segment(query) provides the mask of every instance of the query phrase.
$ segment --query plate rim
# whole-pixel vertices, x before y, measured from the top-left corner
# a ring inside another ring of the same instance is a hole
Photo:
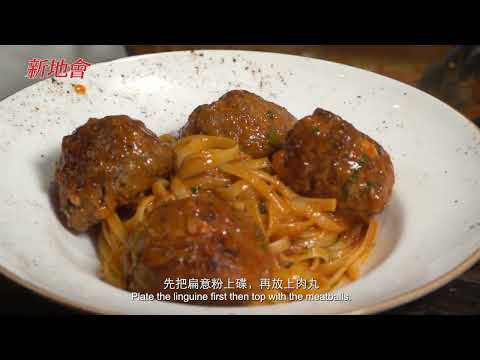
[[[416,288],[404,293],[397,295],[375,304],[363,307],[347,312],[339,313],[335,315],[369,315],[374,314],[394,308],[398,306],[406,304],[430,293],[445,285],[468,270],[480,260],[480,249],[478,249],[464,261],[448,272],[422,286]],[[10,280],[47,299],[55,302],[67,307],[86,312],[92,315],[131,315],[127,313],[104,310],[94,305],[88,305],[83,302],[74,300],[68,300],[66,296],[54,294],[52,291],[36,285],[29,281],[23,279],[0,264],[0,274],[6,277]],[[327,314],[320,314],[315,312],[306,315],[329,315]],[[189,306],[195,307],[194,304]]]
[[[467,271],[480,261],[480,247],[470,255],[462,262],[440,276],[423,285],[408,291],[371,305],[361,307],[350,311],[339,313],[336,315],[366,315],[379,313],[408,303],[418,299],[430,293],[447,284]],[[323,59],[318,59],[300,55],[261,51],[250,50],[220,49],[197,49],[193,50],[188,50],[168,51],[160,53],[153,53],[130,56],[109,61],[99,62],[92,66],[134,61],[143,58],[153,58],[158,56],[167,55],[193,54],[201,52],[221,53],[222,52],[226,53],[270,55],[284,57],[292,57],[306,60],[307,61],[315,61],[333,64],[337,66],[347,67],[359,71],[363,71],[375,76],[381,77],[400,84],[429,97],[439,104],[447,107],[455,112],[466,123],[480,133],[480,128],[477,126],[456,109],[445,102],[424,91],[413,86],[387,76],[376,73],[372,71],[345,64]],[[52,291],[22,278],[14,272],[7,269],[4,265],[0,264],[0,273],[11,281],[46,299],[62,305],[68,308],[82,311],[90,314],[105,315],[130,315],[127,313],[104,310],[99,307],[82,302],[74,299],[70,300],[64,295],[56,294]],[[0,100],[0,102],[4,102],[10,98],[30,87],[36,85],[34,83]],[[318,314],[316,311],[310,314]],[[49,80],[45,79],[40,82]]]

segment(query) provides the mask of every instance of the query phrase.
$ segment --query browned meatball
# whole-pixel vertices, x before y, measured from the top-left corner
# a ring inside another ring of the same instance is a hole
[[[344,120],[330,112],[318,108],[313,114],[298,121],[288,135],[284,149],[276,153],[273,160],[273,167],[283,181],[299,194],[315,197],[335,197],[338,202],[338,208],[362,215],[369,215],[382,211],[391,196],[394,180],[394,169],[388,153],[375,141],[355,128]]]
[[[272,261],[266,237],[253,221],[233,208],[227,202],[208,192],[204,192],[195,197],[169,201],[153,209],[139,229],[134,232],[130,240],[130,253],[125,261],[129,290],[137,292],[154,294],[159,293],[209,294],[213,291],[219,293],[232,291],[236,293],[251,292],[257,287],[261,276],[268,274]],[[222,279],[223,289],[169,289],[165,279],[171,279],[175,284],[178,279],[196,279],[199,284],[202,279]],[[247,289],[236,289],[236,279],[246,279]],[[226,289],[229,278],[234,289]],[[231,304],[237,301],[227,302],[221,302],[225,304]]]
[[[233,90],[223,95],[219,100],[208,105],[202,105],[196,108],[190,116],[188,122],[181,130],[181,136],[199,134],[228,137],[237,141],[243,151],[255,158],[267,156],[283,143],[286,135],[296,119],[284,108],[274,103],[265,100],[259,96],[244,90]]]
[[[58,190],[60,210],[66,216],[67,226],[78,232],[87,230],[91,226],[108,216],[117,206],[127,204],[133,201],[153,184],[158,177],[168,174],[173,165],[173,150],[170,145],[161,142],[154,133],[147,129],[141,121],[134,120],[124,115],[119,116],[108,116],[102,119],[90,118],[87,123],[79,127],[70,135],[63,138],[61,156],[56,169],[56,181]]]

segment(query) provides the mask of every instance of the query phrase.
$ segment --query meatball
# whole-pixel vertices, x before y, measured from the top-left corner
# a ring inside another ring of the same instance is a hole
[[[105,218],[114,211],[117,206],[126,205],[134,202],[145,190],[149,189],[156,179],[169,173],[173,165],[173,150],[170,145],[161,142],[154,133],[147,129],[141,121],[132,119],[124,115],[110,116],[100,119],[92,118],[85,124],[76,129],[72,134],[63,138],[61,155],[57,165],[55,177],[58,193],[60,210],[65,215],[66,225],[74,231],[81,232]]]
[[[259,96],[244,90],[233,90],[223,95],[219,100],[208,105],[202,105],[196,108],[189,117],[188,123],[181,129],[181,136],[199,134],[230,137],[239,143],[241,150],[255,158],[267,156],[275,151],[285,140],[286,134],[296,120],[286,109],[274,103],[265,100]]]
[[[173,289],[165,288],[166,279],[171,279],[175,284],[178,279],[195,279],[199,284],[202,279],[221,279],[224,287],[213,291],[226,294],[230,291],[238,293],[255,291],[261,276],[268,275],[272,262],[272,256],[269,250],[266,237],[253,221],[221,199],[209,192],[202,192],[198,196],[165,202],[155,207],[146,217],[144,222],[133,233],[129,241],[129,252],[124,263],[129,290],[141,293],[175,293],[206,295],[211,293],[213,289],[185,289],[179,288]],[[236,289],[235,284],[237,279],[246,279],[247,289]],[[234,289],[226,289],[229,280]],[[233,304],[238,302],[221,301],[222,304]],[[209,298],[208,303],[220,303]]]
[[[369,137],[356,129],[346,121],[332,113],[318,108],[313,114],[298,121],[288,135],[284,149],[277,152],[273,158],[273,167],[281,179],[295,191],[301,195],[315,197],[333,197],[337,199],[338,208],[359,215],[369,215],[381,212],[386,205],[391,195],[394,182],[394,169],[389,155],[379,144]]]

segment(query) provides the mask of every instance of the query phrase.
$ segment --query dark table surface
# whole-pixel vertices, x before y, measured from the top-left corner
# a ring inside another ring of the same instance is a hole
[[[457,315],[480,314],[480,262],[464,274],[438,290],[420,299],[394,309],[384,312],[384,314],[453,314]],[[0,275],[0,315],[80,315],[86,313],[57,304],[40,296]]]

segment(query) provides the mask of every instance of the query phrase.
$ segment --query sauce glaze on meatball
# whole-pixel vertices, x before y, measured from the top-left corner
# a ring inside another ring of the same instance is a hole
[[[235,291],[237,293],[244,291],[254,291],[260,277],[268,273],[272,263],[272,256],[268,248],[267,239],[255,223],[223,200],[209,192],[202,192],[198,196],[177,200],[172,200],[157,206],[147,215],[145,220],[129,239],[130,250],[125,262],[129,290],[142,293],[167,293],[171,292],[209,294],[212,289],[180,289],[170,290],[164,286],[166,279],[198,279],[221,279],[225,288],[229,279],[235,283],[237,279],[245,279],[252,289],[217,290],[217,292]]]
[[[197,107],[189,117],[188,123],[181,129],[181,136],[200,134],[215,136],[223,136],[231,138],[238,142],[243,151],[255,158],[267,156],[273,152],[284,142],[286,134],[296,120],[286,109],[274,103],[265,100],[259,96],[244,90],[234,90],[226,93],[217,101]]]
[[[105,218],[114,211],[117,206],[128,204],[135,201],[145,190],[149,189],[156,179],[169,173],[173,165],[173,150],[170,145],[161,142],[154,133],[147,129],[141,121],[132,119],[124,115],[106,117],[101,119],[92,118],[85,124],[76,129],[72,134],[63,138],[61,158],[57,164],[55,177],[58,191],[60,209],[66,218],[67,226],[76,231],[81,232]]]
[[[394,180],[394,170],[390,157],[383,147],[366,135],[354,128],[351,124],[332,113],[318,108],[312,115],[299,120],[288,134],[284,149],[277,152],[273,158],[273,167],[281,179],[295,191],[303,196],[322,197],[336,197],[338,204],[338,208],[361,215],[369,215],[381,212],[384,208],[391,196]]]

